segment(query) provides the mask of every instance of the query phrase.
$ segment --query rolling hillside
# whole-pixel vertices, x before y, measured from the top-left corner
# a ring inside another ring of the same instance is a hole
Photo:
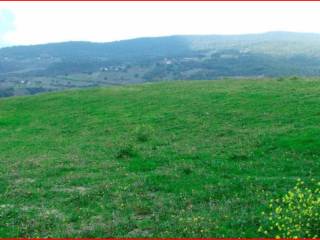
[[[22,97],[5,98],[0,101],[0,237],[250,237],[262,237],[257,231],[270,198],[282,196],[293,187],[300,176],[308,186],[312,178],[320,180],[320,129],[319,125],[320,117],[320,79],[281,78],[276,80],[265,79],[253,80],[191,81],[166,82],[69,91]],[[268,237],[275,237],[271,231]]]
[[[206,80],[219,79],[227,77],[252,77],[307,76],[320,76],[320,35],[309,33],[271,32],[260,34],[234,35],[215,35],[175,36],[133,39],[107,43],[75,42],[54,43],[41,45],[0,48],[0,97],[31,94],[40,92],[99,86],[116,85],[166,80],[196,80],[201,79]]]

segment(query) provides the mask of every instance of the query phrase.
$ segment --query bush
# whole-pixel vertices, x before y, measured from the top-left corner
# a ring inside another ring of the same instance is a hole
[[[12,88],[6,88],[4,89],[0,88],[0,97],[9,97],[14,95],[14,89]]]
[[[320,236],[320,182],[317,183],[313,181],[314,189],[310,189],[304,185],[304,182],[299,179],[295,187],[280,199],[270,200],[269,206],[270,214],[263,214],[265,217],[264,221],[257,232],[262,233],[267,236],[272,236],[278,238],[316,238]]]
[[[134,146],[130,144],[122,144],[119,148],[119,149],[117,153],[116,158],[121,159],[130,158],[136,156],[136,152]]]
[[[151,126],[143,125],[138,127],[137,127],[135,131],[135,133],[136,137],[139,142],[147,142],[151,138],[154,133],[154,131],[152,127]]]
[[[292,80],[299,80],[299,77],[295,76],[293,76],[289,79]]]

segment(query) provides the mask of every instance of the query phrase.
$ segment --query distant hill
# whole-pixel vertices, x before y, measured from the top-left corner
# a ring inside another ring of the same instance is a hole
[[[315,76],[320,75],[320,34],[308,33],[271,32],[260,34],[232,35],[197,35],[142,38],[105,43],[81,42],[67,42],[38,45],[9,47],[0,49],[0,96],[28,94],[43,91],[59,90],[69,88],[132,83],[150,81],[183,79],[181,80],[215,79],[227,77],[269,77],[294,75],[301,76]]]

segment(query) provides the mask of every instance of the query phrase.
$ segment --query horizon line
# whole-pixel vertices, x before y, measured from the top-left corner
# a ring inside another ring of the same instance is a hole
[[[35,43],[27,44],[6,44],[3,46],[0,45],[0,49],[16,47],[22,47],[35,46],[52,44],[73,43],[84,43],[103,44],[120,42],[127,41],[143,39],[161,38],[178,37],[182,37],[203,36],[208,36],[227,37],[238,36],[259,35],[277,33],[282,34],[280,33],[291,34],[304,34],[319,35],[320,37],[320,32],[311,32],[295,31],[277,30],[271,31],[273,30],[269,31],[259,32],[244,33],[240,33],[220,34],[215,33],[209,34],[170,34],[166,35],[148,36],[135,37],[109,41],[102,41],[78,40],[68,40],[52,42]]]

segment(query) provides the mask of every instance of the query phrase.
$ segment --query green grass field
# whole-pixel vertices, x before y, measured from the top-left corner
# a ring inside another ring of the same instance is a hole
[[[320,79],[266,79],[260,80],[183,81],[73,91],[0,99],[0,237],[261,237],[257,230],[270,198],[280,197],[293,187],[300,176],[308,185],[312,178],[320,179]]]

